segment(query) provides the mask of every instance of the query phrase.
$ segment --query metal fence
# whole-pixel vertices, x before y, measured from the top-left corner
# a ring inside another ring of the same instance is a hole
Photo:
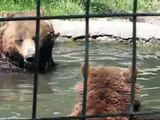
[[[0,22],[8,21],[12,21],[31,20],[36,20],[36,57],[34,75],[34,80],[33,97],[32,114],[32,118],[29,120],[63,120],[76,119],[80,119],[84,120],[87,118],[102,118],[106,117],[123,116],[129,116],[129,120],[134,120],[134,116],[136,115],[136,116],[156,114],[160,114],[160,111],[154,112],[134,112],[133,108],[134,102],[134,94],[136,75],[136,20],[137,16],[160,16],[160,14],[158,13],[137,13],[137,0],[133,0],[133,9],[132,13],[112,13],[94,14],[90,14],[89,10],[90,6],[90,0],[86,0],[84,6],[85,4],[85,14],[83,15],[71,15],[51,16],[40,16],[40,0],[36,0],[36,16],[34,17],[28,17],[8,18],[0,18]],[[68,116],[51,118],[36,118],[37,112],[37,97],[38,77],[38,63],[39,43],[39,39],[40,29],[39,31],[40,25],[40,20],[55,19],[78,19],[76,18],[81,19],[79,18],[84,18],[85,20],[85,55],[84,80],[83,100],[82,107],[82,115],[80,116],[71,116],[73,117]],[[132,17],[133,19],[133,24],[132,49],[133,56],[132,57],[132,71],[131,86],[130,105],[130,109],[128,113],[117,114],[95,115],[89,115],[91,116],[86,115],[86,105],[87,87],[87,83],[88,73],[89,50],[89,19],[92,18],[102,18],[105,17]]]

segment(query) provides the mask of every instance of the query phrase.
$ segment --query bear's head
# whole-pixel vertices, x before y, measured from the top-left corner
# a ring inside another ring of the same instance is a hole
[[[120,79],[120,78],[129,82],[130,82],[130,79],[132,75],[132,67],[131,65],[127,68],[120,67],[110,66],[105,67],[103,66],[92,67],[92,66],[90,63],[88,66],[88,78],[90,79],[92,77],[97,76],[104,77],[102,76],[106,77],[110,77],[113,78]],[[80,69],[83,76],[84,76],[85,73],[84,68],[85,70],[84,64],[82,64]],[[136,76],[138,75],[139,67],[139,65],[136,65]]]
[[[35,40],[36,36],[35,37],[36,29],[36,21],[10,21],[8,22],[0,28],[0,48],[1,54],[3,53],[6,57],[16,65],[19,67],[29,69],[27,70],[31,70],[34,68],[36,48]],[[54,63],[53,59],[52,58],[52,50],[54,43],[55,38],[54,31],[54,30],[51,24],[50,25],[48,21],[42,20],[40,22],[40,26],[39,45],[39,70],[40,72],[44,72],[49,70],[53,67]],[[31,16],[34,16],[36,14],[31,14]]]
[[[131,87],[131,83],[130,79],[132,75],[132,67],[130,66],[127,68],[111,66],[100,66],[92,67],[89,63],[88,70],[87,93],[86,106],[86,115],[109,114],[107,113],[123,113],[129,111],[130,93]],[[72,114],[71,112],[71,116],[75,116],[83,114],[82,113],[82,98],[84,87],[83,83],[79,83],[81,84],[77,84],[75,88],[78,94],[78,102],[74,108]],[[138,83],[135,83],[135,87],[134,106],[134,111],[139,111],[140,107],[140,103],[138,99],[138,96],[140,91],[140,87]],[[102,120],[128,120],[128,118],[126,117],[114,117],[116,118],[111,117],[107,117]],[[81,65],[81,72],[84,77],[86,73],[84,65]],[[138,75],[138,70],[139,72],[138,64],[136,67],[136,75]],[[97,120],[101,120],[103,118],[97,118]]]

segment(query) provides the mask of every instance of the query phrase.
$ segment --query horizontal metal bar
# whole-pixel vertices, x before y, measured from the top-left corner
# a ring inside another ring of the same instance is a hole
[[[135,13],[137,14],[129,13],[106,13],[104,14],[97,14],[81,15],[65,15],[51,16],[47,16],[35,17],[37,16],[33,17],[22,17],[6,18],[0,18],[0,22],[3,21],[13,21],[28,20],[35,20],[40,19],[40,20],[55,19],[75,19],[90,18],[97,18],[112,17],[126,17],[141,16],[160,16],[160,13]]]
[[[87,118],[100,118],[109,117],[124,116],[136,115],[137,116],[147,115],[151,115],[160,114],[160,111],[156,112],[136,112],[128,113],[114,114],[106,114],[92,115],[86,116],[88,115],[84,116]],[[74,117],[58,117],[53,119],[58,120],[64,120],[64,118],[67,119],[65,118],[69,119],[73,118],[78,119],[83,118],[85,117],[83,116],[74,116],[76,117],[72,116]],[[41,119],[37,119],[40,120],[45,120],[46,119],[47,120],[47,118],[43,118]]]
[[[151,115],[155,115],[160,114],[160,111],[154,111],[150,112],[138,112],[128,113],[114,114],[103,114],[95,115],[91,115],[87,116],[89,115],[83,116],[74,116],[60,117],[46,118],[38,118],[34,120],[65,120],[76,119],[80,119],[85,117],[88,118],[100,118],[109,117],[124,116],[136,115],[136,116]],[[33,120],[31,119],[18,119],[21,120]]]

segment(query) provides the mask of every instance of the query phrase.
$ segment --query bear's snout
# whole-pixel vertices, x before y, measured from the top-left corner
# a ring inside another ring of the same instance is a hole
[[[31,62],[29,63],[33,62],[34,57],[27,57],[25,61],[26,62]]]
[[[24,61],[27,62],[32,62],[35,55],[35,50],[33,48],[29,48],[28,47],[26,56],[24,56]]]
[[[35,55],[35,44],[33,40],[31,39],[26,39],[28,40],[25,39],[22,44],[22,46],[19,52],[20,52],[24,59],[24,62],[32,62],[33,59]]]

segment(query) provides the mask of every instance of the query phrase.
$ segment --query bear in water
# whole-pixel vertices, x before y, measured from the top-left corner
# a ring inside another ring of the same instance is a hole
[[[33,71],[35,64],[34,66],[35,51],[35,45],[36,21],[30,20],[26,20],[24,21],[13,21],[5,22],[0,28],[0,63],[7,60],[14,64],[16,67]],[[54,44],[55,39],[55,35],[54,30],[52,25],[49,21],[45,20],[41,20],[40,22],[40,26],[39,53],[39,64],[38,62],[40,72],[45,72],[51,70],[52,68],[55,64],[52,57],[52,51]],[[21,12],[6,14],[6,17],[17,17],[36,16],[36,12],[30,11],[28,12]],[[6,67],[8,65],[0,65],[1,67],[4,66]]]
[[[86,111],[86,115],[106,114],[117,113],[124,113],[129,111],[130,92],[131,88],[131,83],[130,79],[132,74],[132,69],[131,67],[127,68],[116,67],[110,66],[105,66],[107,67],[101,66],[93,67],[89,64],[88,75],[88,81],[87,86],[88,90],[87,92]],[[71,112],[71,116],[80,116],[82,113],[82,102],[83,88],[83,84],[81,83],[76,86],[76,90],[78,93],[78,102],[75,106],[72,113]],[[135,90],[134,107],[134,111],[138,111],[140,106],[140,102],[138,100],[138,95],[140,91],[140,85],[137,83],[135,83]],[[85,120],[128,120],[128,117],[106,117],[104,118],[88,118]],[[81,71],[84,76],[84,67],[82,64]],[[138,74],[138,68],[136,68],[136,74]]]

